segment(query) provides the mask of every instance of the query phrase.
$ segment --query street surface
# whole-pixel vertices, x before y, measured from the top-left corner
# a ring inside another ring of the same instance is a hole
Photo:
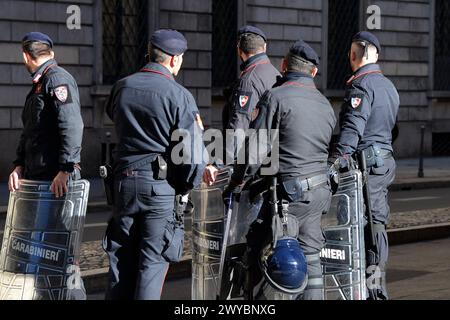
[[[392,300],[450,300],[450,238],[446,239],[401,245],[391,247],[389,265],[387,275],[389,293]],[[186,278],[177,280],[168,281],[163,291],[162,300],[191,300],[191,278]],[[89,295],[88,298],[94,300],[103,299],[103,294]]]

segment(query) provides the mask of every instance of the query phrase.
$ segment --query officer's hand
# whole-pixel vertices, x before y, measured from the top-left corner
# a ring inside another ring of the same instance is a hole
[[[55,194],[56,198],[59,198],[64,196],[64,194],[68,192],[68,188],[67,184],[69,179],[70,174],[65,172],[60,171],[53,181],[53,182],[50,189]]]
[[[216,180],[218,173],[219,170],[214,166],[212,165],[208,165],[205,170],[203,176],[203,181],[210,186],[213,185]]]
[[[330,167],[328,171],[328,175],[329,177],[331,190],[333,195],[338,191],[339,183],[339,174],[334,165]]]
[[[353,169],[353,159],[350,157],[352,156],[347,154],[337,158],[336,165],[337,170],[338,170],[341,172],[347,172]]]
[[[10,193],[11,192],[13,192],[19,189],[20,181],[21,178],[22,180],[23,171],[23,167],[21,166],[17,166],[11,174],[10,173],[8,184]]]

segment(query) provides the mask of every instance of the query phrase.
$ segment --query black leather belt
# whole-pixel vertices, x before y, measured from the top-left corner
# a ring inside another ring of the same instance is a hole
[[[329,183],[329,179],[328,175],[324,174],[320,174],[312,177],[301,180],[298,177],[303,192],[308,191],[310,191],[316,189]],[[291,180],[296,178],[282,178],[282,180]]]
[[[122,172],[121,175],[128,177],[135,176],[139,175],[138,174],[138,171],[134,170],[126,170]]]

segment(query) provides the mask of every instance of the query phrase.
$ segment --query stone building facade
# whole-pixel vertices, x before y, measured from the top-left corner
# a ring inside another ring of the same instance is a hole
[[[450,44],[443,40],[450,31],[450,6],[446,0],[401,0],[397,1],[349,0],[102,0],[0,0],[0,139],[1,143],[0,162],[0,180],[4,181],[9,174],[20,132],[22,107],[30,86],[30,78],[22,64],[20,41],[25,32],[37,30],[47,33],[54,39],[56,56],[60,64],[73,74],[79,84],[83,116],[86,126],[83,149],[83,164],[85,176],[95,176],[98,167],[108,156],[114,137],[110,122],[104,114],[104,102],[115,80],[139,69],[144,62],[146,43],[153,30],[160,28],[172,28],[180,30],[189,41],[189,50],[185,56],[184,68],[177,80],[189,89],[196,99],[206,125],[218,128],[221,124],[221,109],[224,103],[223,90],[238,74],[238,63],[235,52],[237,26],[249,23],[261,28],[269,35],[268,52],[275,65],[279,66],[282,58],[294,41],[301,38],[313,45],[321,57],[321,71],[316,83],[332,102],[338,114],[343,95],[343,86],[348,73],[347,50],[351,35],[358,30],[367,28],[367,22],[374,14],[367,9],[376,4],[381,14],[381,30],[373,30],[380,38],[383,48],[381,63],[384,73],[393,80],[400,91],[401,107],[399,118],[400,136],[395,145],[398,157],[415,157],[420,153],[421,126],[425,126],[424,146],[427,155],[442,155],[450,153],[450,63]],[[76,4],[81,10],[81,29],[68,29],[66,21],[72,14],[67,8]]]

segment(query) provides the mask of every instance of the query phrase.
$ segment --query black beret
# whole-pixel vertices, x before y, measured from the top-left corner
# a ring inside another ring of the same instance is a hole
[[[151,44],[168,54],[172,56],[182,55],[187,49],[187,41],[185,37],[179,32],[175,30],[167,29],[162,29],[155,31],[150,40]]]
[[[255,34],[261,36],[267,43],[267,38],[264,32],[260,29],[256,27],[247,25],[248,26],[244,26],[239,29],[238,34],[239,37],[244,34],[249,33]]]
[[[313,48],[307,44],[307,43],[302,40],[299,40],[292,45],[290,49],[290,53],[299,57],[314,64],[314,65],[319,66],[320,61],[319,57]]]
[[[369,32],[365,31],[361,31],[354,35],[352,39],[352,42],[364,42],[369,43],[376,47],[378,52],[379,54],[381,50],[381,46],[379,41],[377,37],[373,34]]]
[[[22,43],[29,42],[39,42],[47,44],[51,47],[49,48],[53,48],[53,42],[51,38],[47,35],[40,32],[29,32],[31,33],[27,33],[22,40]]]

